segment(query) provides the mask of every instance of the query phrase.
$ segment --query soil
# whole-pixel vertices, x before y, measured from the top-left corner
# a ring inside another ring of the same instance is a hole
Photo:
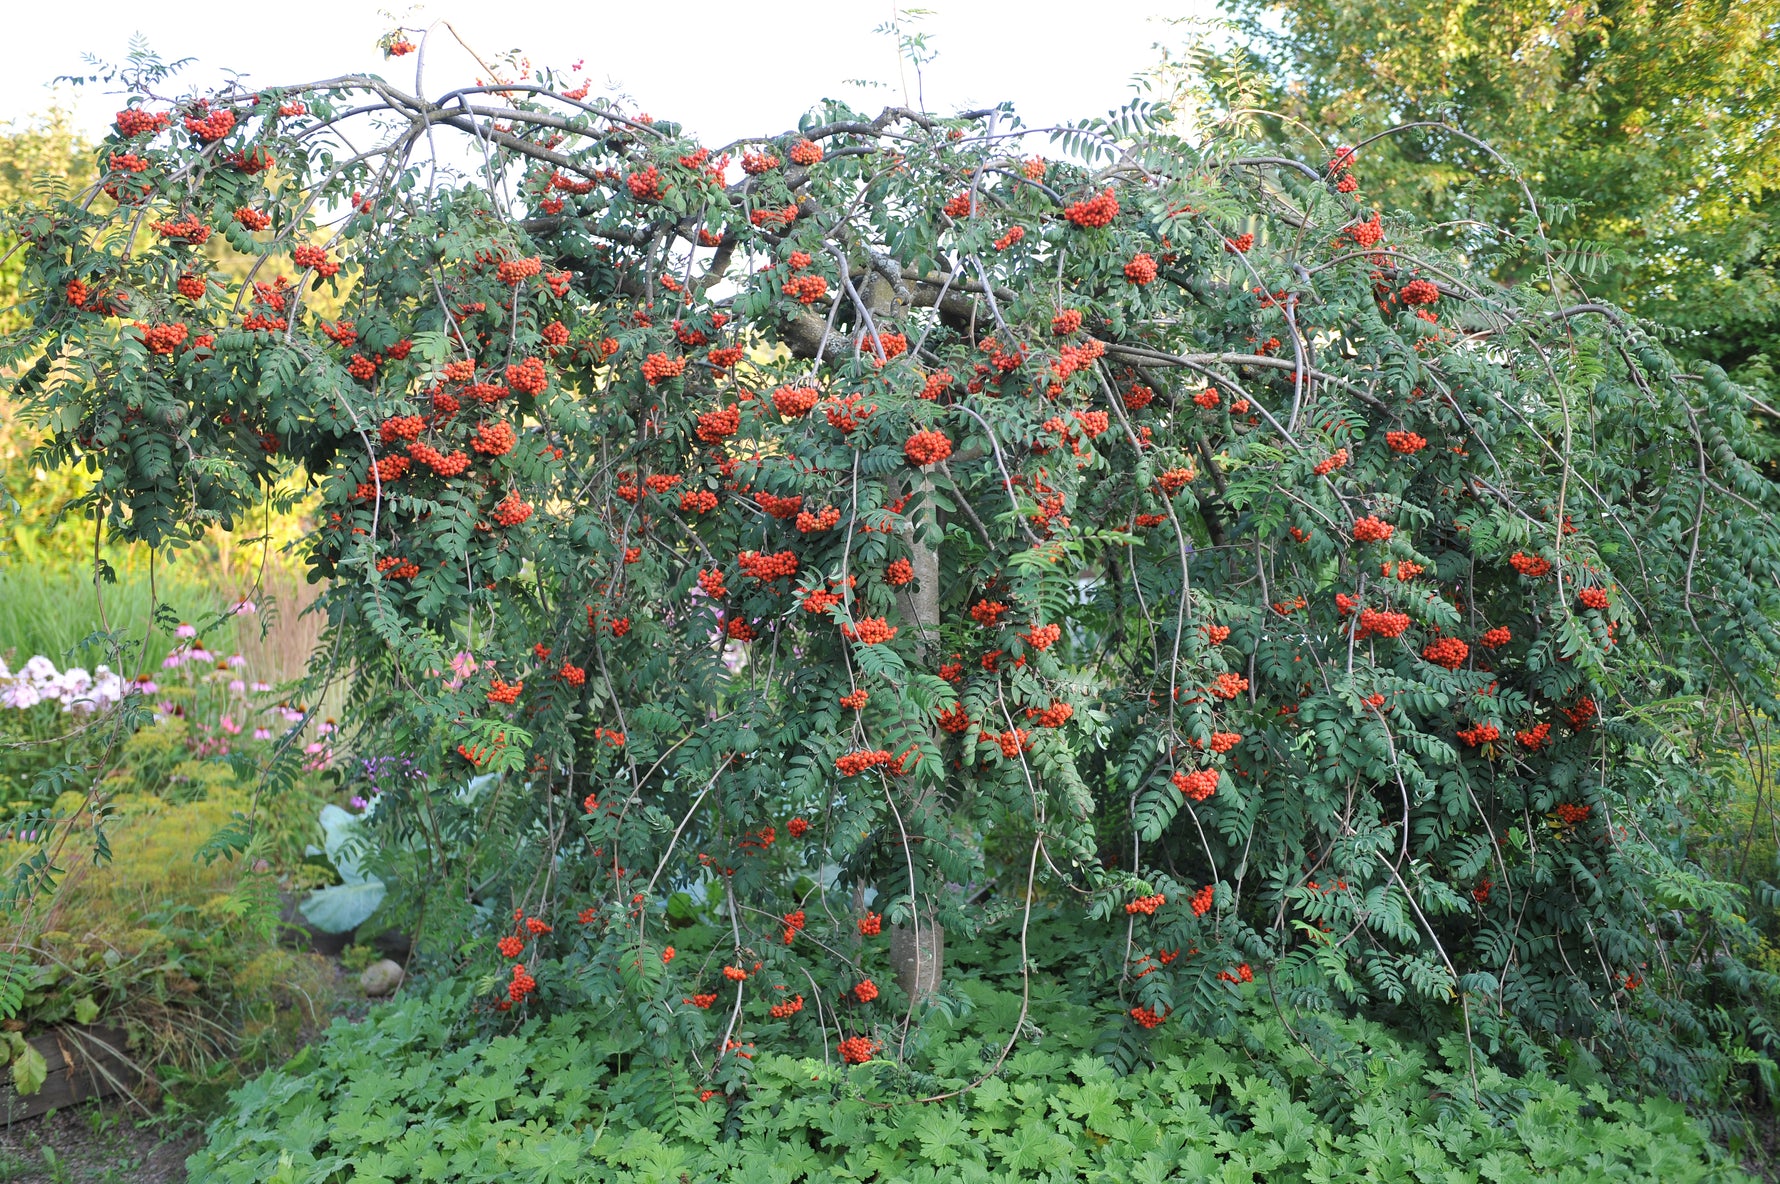
[[[166,1124],[140,1118],[132,1109],[113,1103],[89,1103],[0,1129],[0,1184],[184,1184],[187,1178],[185,1160],[203,1144],[201,1129],[170,1130]]]

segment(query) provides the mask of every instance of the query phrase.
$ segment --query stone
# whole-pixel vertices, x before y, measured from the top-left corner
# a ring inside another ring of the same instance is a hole
[[[394,993],[400,986],[404,978],[404,971],[397,962],[387,959],[383,959],[367,967],[360,975],[360,986],[365,996],[374,998],[387,996]]]

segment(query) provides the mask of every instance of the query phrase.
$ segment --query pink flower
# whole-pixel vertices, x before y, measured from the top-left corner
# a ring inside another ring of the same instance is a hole
[[[230,656],[226,661],[229,667],[238,669],[244,667],[247,663],[246,657],[238,653]]]
[[[251,690],[255,692],[268,692],[272,689],[270,685],[264,682],[256,681],[251,684]]]
[[[272,738],[272,734],[271,730],[264,727],[257,727],[253,733],[253,740],[268,740]]]
[[[245,681],[236,678],[229,683],[229,690],[234,693],[240,694],[245,692],[246,688]]]
[[[186,623],[181,623],[176,630],[176,636],[182,639],[191,639],[197,637],[197,631],[195,627]]]
[[[251,600],[244,597],[230,611],[235,614],[253,614],[257,612],[256,605]]]
[[[234,721],[230,715],[225,714],[220,717],[219,723],[223,730],[233,735],[238,734],[242,731],[242,726]]]

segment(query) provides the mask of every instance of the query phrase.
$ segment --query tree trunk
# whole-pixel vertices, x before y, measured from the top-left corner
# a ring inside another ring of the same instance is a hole
[[[898,985],[917,1005],[939,991],[943,973],[944,932],[930,910],[924,910],[918,920],[918,925],[891,925],[891,962]]]

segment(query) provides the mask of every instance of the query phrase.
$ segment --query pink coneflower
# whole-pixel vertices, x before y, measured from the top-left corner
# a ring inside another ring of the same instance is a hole
[[[197,635],[197,631],[195,627],[186,623],[181,623],[176,629],[175,633],[178,638],[185,639],[194,639]]]

